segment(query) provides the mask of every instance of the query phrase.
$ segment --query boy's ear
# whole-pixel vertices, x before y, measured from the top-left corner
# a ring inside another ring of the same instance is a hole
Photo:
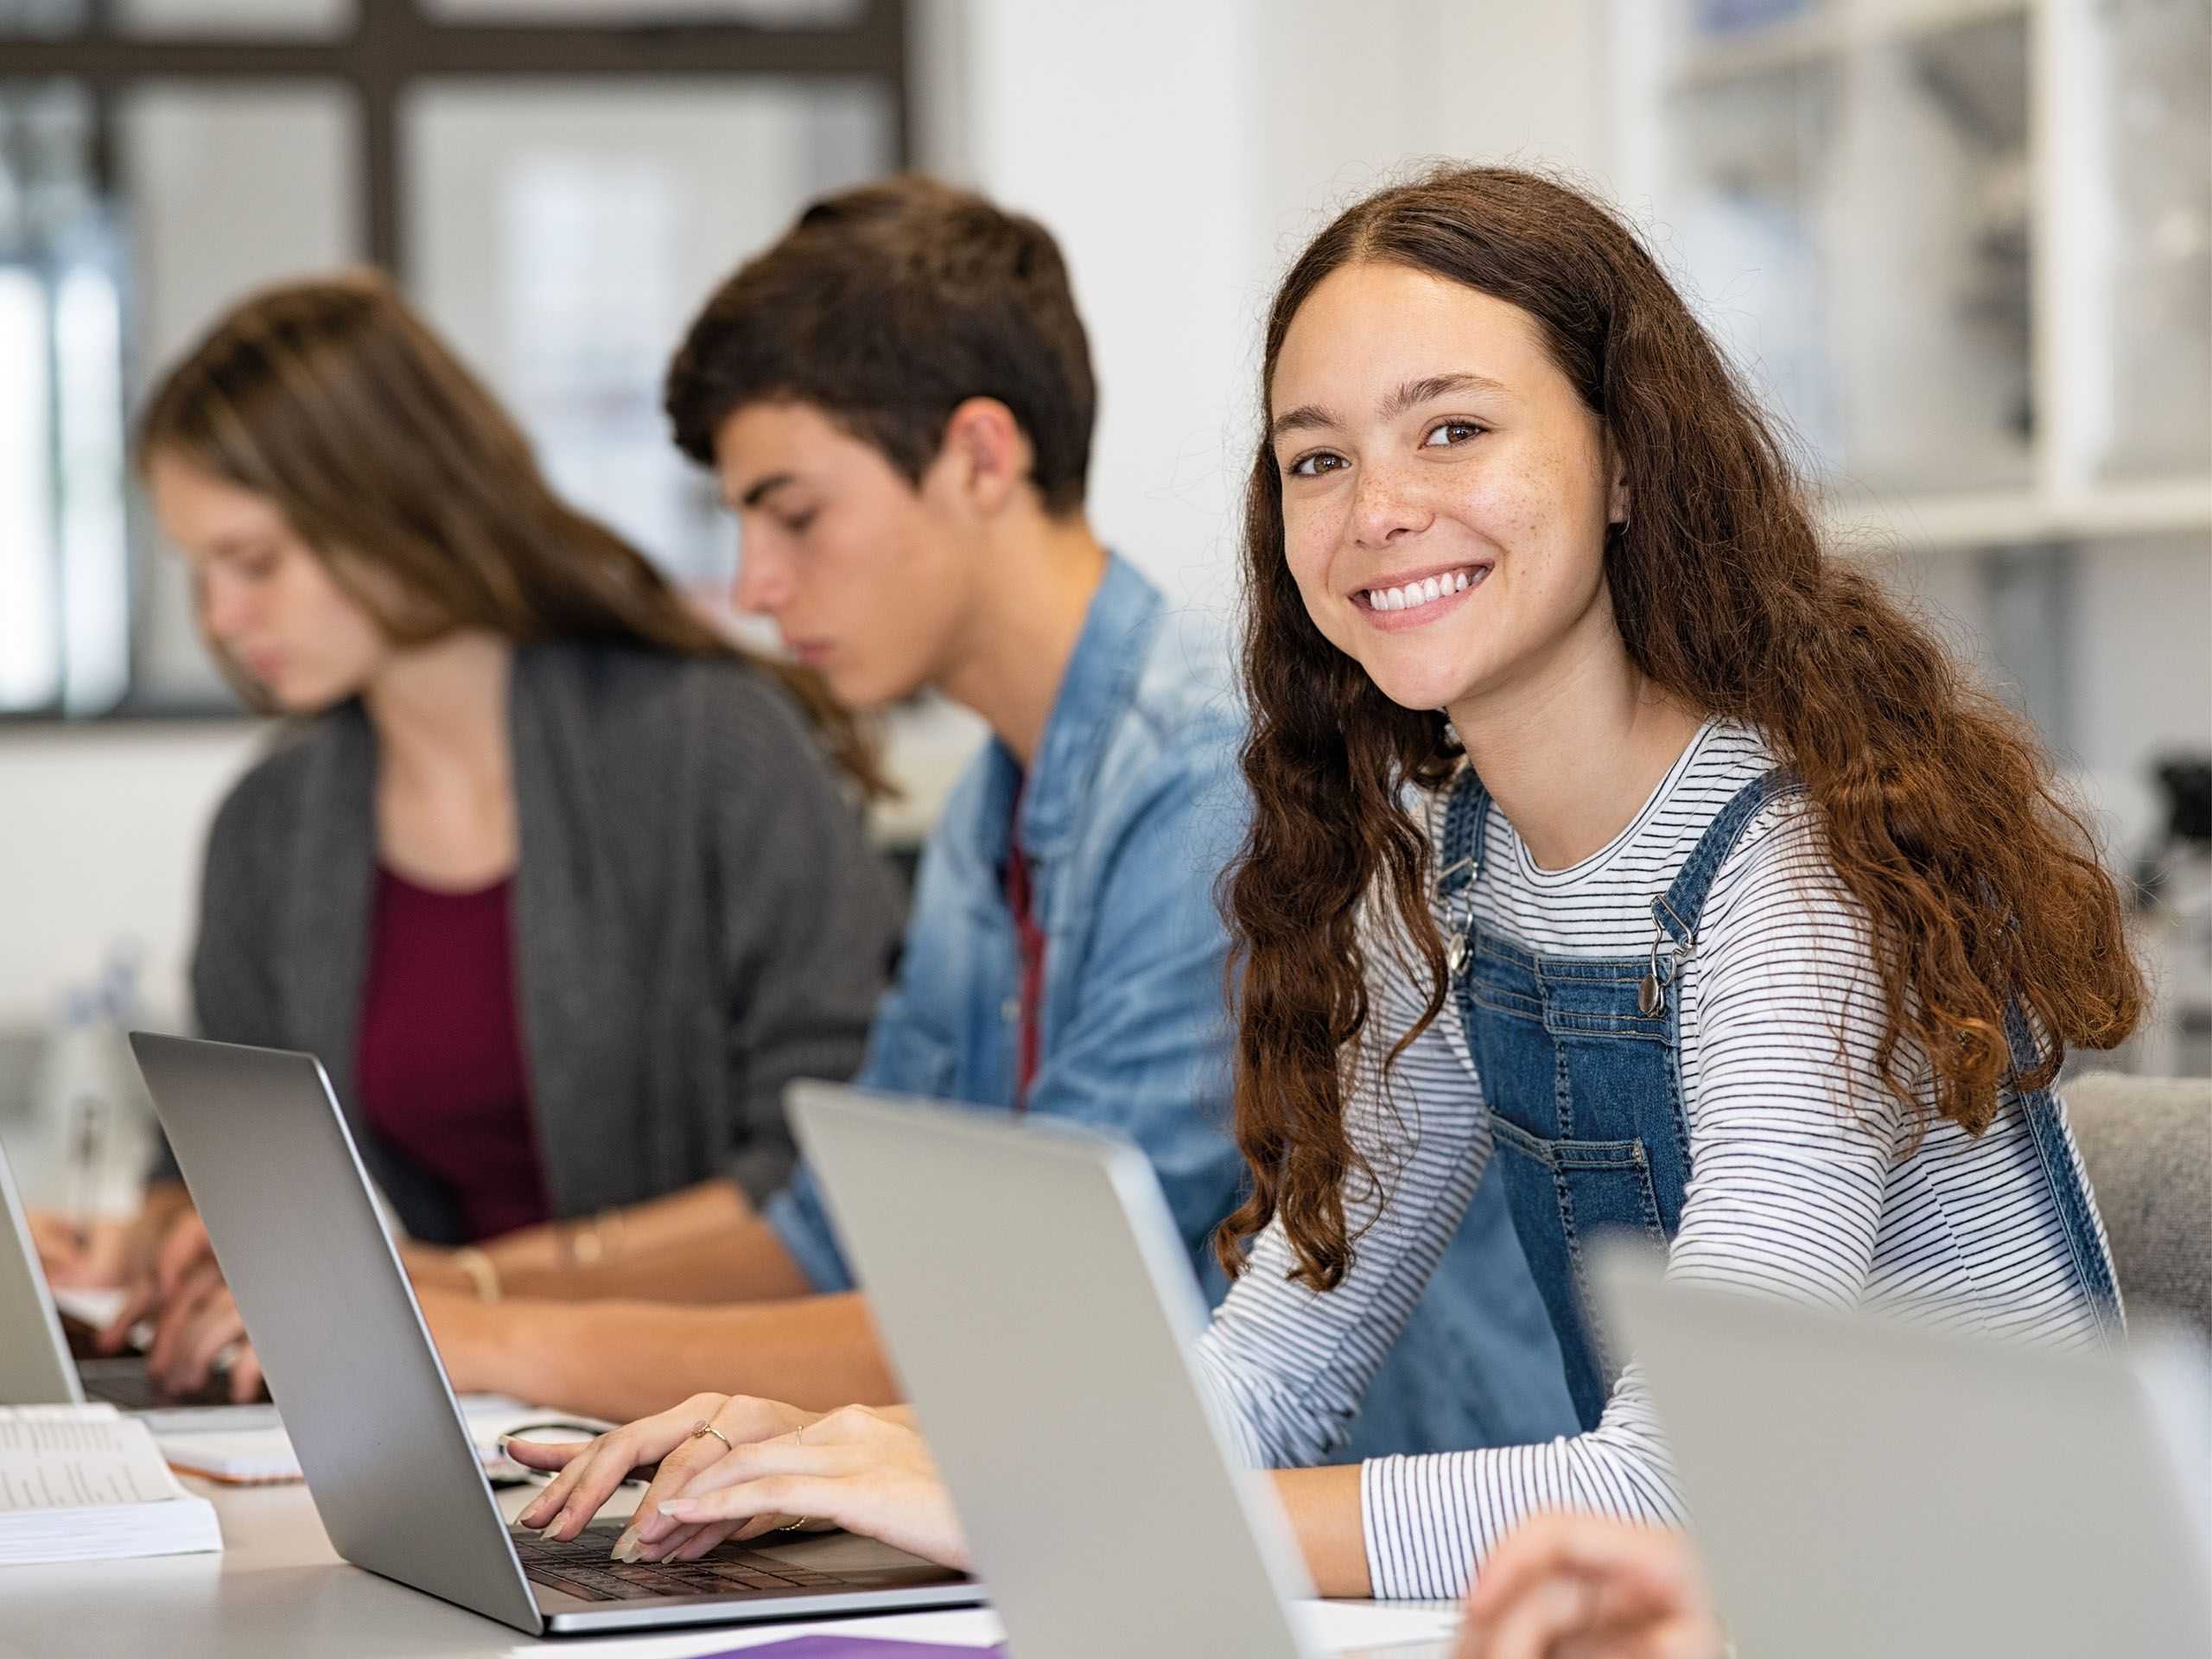
[[[961,402],[948,419],[933,472],[942,472],[944,483],[982,517],[991,517],[1004,510],[1029,480],[1033,462],[1030,443],[1007,405],[995,398],[976,397]]]

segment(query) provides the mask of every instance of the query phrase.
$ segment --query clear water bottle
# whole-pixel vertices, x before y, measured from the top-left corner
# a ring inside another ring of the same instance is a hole
[[[97,982],[65,992],[60,1018],[44,1048],[35,1094],[34,1129],[19,1179],[32,1206],[59,1211],[79,1224],[127,1218],[137,1211],[152,1146],[151,1111],[125,1039],[127,1026],[137,1017],[136,949],[124,944],[111,950]]]

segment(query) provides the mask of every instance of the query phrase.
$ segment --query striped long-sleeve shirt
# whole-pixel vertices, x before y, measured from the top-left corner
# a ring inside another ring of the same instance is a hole
[[[1681,1058],[1692,1166],[1680,1228],[1669,1252],[1669,1274],[1814,1303],[1903,1306],[1983,1331],[2063,1344],[2094,1342],[2097,1327],[2024,1116],[2012,1096],[1985,1135],[1897,1107],[1875,1073],[1883,1005],[1863,918],[1826,861],[1815,808],[1792,795],[1757,815],[1717,874],[1681,987]],[[1255,1464],[1294,1467],[1325,1460],[1426,1283],[1491,1157],[1492,1128],[1455,1009],[1447,1010],[1382,1077],[1378,1058],[1415,1021],[1424,999],[1402,945],[1375,937],[1369,946],[1372,1020],[1347,1103],[1348,1124],[1382,1187],[1345,1195],[1355,1259],[1338,1289],[1317,1295],[1287,1278],[1295,1261],[1277,1224],[1255,1241],[1250,1264],[1201,1341],[1202,1368]],[[1362,1466],[1363,1510],[1372,1585],[1377,1597],[1456,1597],[1496,1541],[1530,1514],[1564,1507],[1677,1523],[1683,1511],[1649,1397],[1631,1363],[1593,1431],[1538,1445],[1371,1460]],[[1755,732],[1715,721],[1700,731],[1635,819],[1605,849],[1563,871],[1541,870],[1501,813],[1491,813],[1472,902],[1483,925],[1542,953],[1630,957],[1650,948],[1650,909],[1722,805],[1775,763]],[[1921,1105],[1933,1096],[1922,1067]]]

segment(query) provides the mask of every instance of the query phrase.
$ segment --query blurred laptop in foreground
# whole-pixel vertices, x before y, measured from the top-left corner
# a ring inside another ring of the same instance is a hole
[[[1810,1309],[1668,1281],[1649,1255],[1622,1245],[1599,1254],[1599,1281],[1610,1325],[1642,1366],[1664,1423],[1719,1601],[1743,1652],[1816,1659],[1954,1659],[1970,1654],[2052,1659],[2103,1654],[2198,1659],[2212,1654],[2212,1403],[2201,1344],[2139,1324],[2126,1355],[2025,1348],[1859,1312]]]

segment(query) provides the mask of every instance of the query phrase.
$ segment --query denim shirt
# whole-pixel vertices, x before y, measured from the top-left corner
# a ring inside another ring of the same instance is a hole
[[[898,981],[879,1006],[857,1085],[1007,1112],[1015,1109],[1020,982],[1019,946],[1004,884],[1016,799],[1020,843],[1031,862],[1033,912],[1046,935],[1039,1065],[1027,1109],[1120,1132],[1147,1154],[1210,1304],[1228,1288],[1210,1248],[1214,1230],[1237,1202],[1245,1173],[1230,1135],[1234,1038],[1224,989],[1230,942],[1214,890],[1249,817],[1237,756],[1244,728],[1226,639],[1200,616],[1170,610],[1139,571],[1116,557],[1091,607],[1026,781],[1012,751],[994,741],[960,780],[925,849]],[[1370,1386],[1342,1454],[1353,1458],[1531,1442],[1573,1428],[1558,1351],[1494,1181],[1485,1181],[1403,1335]],[[814,1179],[804,1163],[764,1213],[817,1292],[855,1287]],[[1079,1260],[1080,1241],[1008,1240],[1008,1249],[1058,1248]]]
[[[923,852],[898,980],[880,1003],[856,1085],[1008,1112],[1016,1105],[1021,971],[1014,922],[1006,898],[1006,868],[1017,797],[1020,844],[1030,865],[1032,917],[1045,936],[1038,1066],[1027,1110],[1118,1131],[1148,1154],[1183,1237],[1204,1275],[1212,1230],[1235,1204],[1242,1164],[1227,1134],[1231,1037],[1223,986],[1229,944],[1212,889],[1245,826],[1236,753],[1243,729],[1225,639],[1202,616],[1173,610],[1135,567],[1115,556],[1093,600],[1027,774],[1005,743],[993,740],[957,784]],[[788,1187],[769,1202],[766,1217],[818,1292],[850,1289],[854,1282],[811,1174],[803,1161]]]

